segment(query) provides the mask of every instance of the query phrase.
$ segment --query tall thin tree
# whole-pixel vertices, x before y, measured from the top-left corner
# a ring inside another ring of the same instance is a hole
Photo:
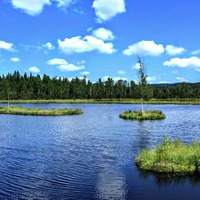
[[[146,95],[147,79],[147,75],[145,73],[145,69],[144,64],[139,56],[138,55],[138,59],[137,61],[138,65],[138,69],[137,74],[138,72],[139,86],[140,93],[141,103],[141,110],[143,114],[144,110],[143,102]]]

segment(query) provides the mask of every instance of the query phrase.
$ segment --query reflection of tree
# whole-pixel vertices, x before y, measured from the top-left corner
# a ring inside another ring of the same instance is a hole
[[[170,185],[175,185],[182,184],[188,182],[193,186],[198,185],[200,184],[200,174],[191,174],[193,175],[187,174],[170,173],[164,174],[166,173],[156,173],[152,172],[144,171],[138,169],[140,173],[140,177],[145,179],[151,176],[153,176],[154,177],[157,184],[158,185],[161,187],[164,187]]]
[[[146,121],[142,121],[144,122],[138,122],[137,138],[138,146],[139,146],[139,150],[148,148],[150,144],[150,138],[151,132],[149,131],[150,127],[149,129],[149,123]]]

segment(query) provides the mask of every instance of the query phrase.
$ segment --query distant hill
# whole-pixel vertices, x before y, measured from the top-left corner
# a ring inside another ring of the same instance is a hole
[[[183,82],[181,83],[167,83],[153,84],[149,84],[153,87],[159,88],[168,87],[175,87],[179,85],[185,85],[185,84],[190,86],[193,87],[200,87],[200,82],[193,83],[189,83]]]

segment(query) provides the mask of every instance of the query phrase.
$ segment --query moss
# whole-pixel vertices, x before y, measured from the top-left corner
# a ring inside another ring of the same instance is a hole
[[[181,174],[188,173],[199,173],[200,171],[200,144],[199,142],[195,142],[191,145],[187,145],[177,140],[175,141],[170,140],[167,136],[165,138],[162,144],[155,149],[151,150],[145,150],[141,151],[138,157],[136,158],[135,163],[138,168],[142,170],[151,171],[161,173],[183,173]]]
[[[163,111],[156,110],[152,110],[141,112],[143,111],[134,111],[128,110],[130,111],[126,111],[120,114],[119,117],[124,119],[137,120],[152,120],[165,119],[166,117],[164,113],[161,112]]]
[[[81,114],[83,113],[82,110],[77,109],[71,110],[73,109],[65,109],[67,108],[59,109],[46,109],[32,108],[28,108],[17,106],[12,106],[8,107],[0,107],[0,114],[7,114],[22,115],[26,115],[43,116],[52,116],[69,115]]]

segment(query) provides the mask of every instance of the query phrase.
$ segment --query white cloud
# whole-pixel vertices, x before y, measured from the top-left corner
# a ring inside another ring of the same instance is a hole
[[[119,69],[118,74],[126,74],[126,72],[122,70],[120,70]]]
[[[30,66],[29,71],[35,73],[39,73],[40,71],[40,69],[34,66],[32,67],[31,68]]]
[[[114,48],[112,43],[106,43],[102,40],[92,36],[86,36],[83,38],[80,37],[82,36],[78,36],[70,38],[65,38],[64,42],[59,39],[58,40],[59,49],[63,52],[67,54],[76,53],[90,52],[96,50],[102,53],[111,54],[115,52],[116,51]]]
[[[148,56],[157,56],[161,55],[164,51],[164,48],[162,44],[157,44],[153,41],[144,41],[144,40],[127,47],[129,48],[125,50],[124,49],[123,54],[130,56],[131,55]]]
[[[137,63],[133,65],[132,68],[133,69],[139,70],[140,69],[140,65],[141,64]]]
[[[175,79],[181,82],[187,82],[189,81],[182,77],[178,77]]]
[[[48,43],[42,45],[43,48],[47,48],[49,50],[54,50],[55,48],[50,42],[46,42]]]
[[[118,14],[126,12],[125,5],[125,1],[123,0],[94,0],[93,3],[92,7],[95,9],[95,13],[97,17],[97,22],[99,23],[103,23],[101,22],[106,21],[112,18]]]
[[[62,7],[66,8],[70,6],[71,4],[75,2],[75,0],[11,0],[11,2],[14,8],[23,10],[26,14],[34,16],[40,14],[43,10],[44,6],[49,5],[47,6],[52,5],[53,2],[57,3],[57,7]]]
[[[67,62],[66,60],[62,59],[54,58],[56,59],[52,59],[47,62],[47,64],[52,65],[56,65],[59,70],[63,72],[72,71],[76,71],[80,70],[85,69],[85,66],[83,65],[75,65]]]
[[[196,55],[200,54],[200,49],[196,50],[190,53],[193,55]]]
[[[192,68],[198,70],[196,71],[200,71],[200,58],[193,56],[194,57],[186,58],[173,58],[168,61],[166,61],[162,64],[165,66],[173,67],[175,66],[183,68]]]
[[[115,38],[112,32],[112,31],[109,30],[104,28],[101,28],[94,30],[92,33],[93,36],[100,39],[105,40],[113,40]]]
[[[105,76],[101,79],[104,81],[107,81],[109,79],[107,78],[112,78],[112,80],[116,82],[116,81],[121,80],[126,81],[127,79],[128,78],[120,77],[115,77]]]
[[[57,7],[65,7],[65,8],[70,6],[73,2],[74,3],[75,0],[52,0],[56,2],[57,2]]]
[[[19,58],[15,57],[14,57],[10,59],[12,62],[19,62],[21,60]]]
[[[26,13],[33,16],[36,15],[40,14],[42,11],[44,6],[47,5],[51,5],[51,4],[50,0],[11,0],[11,2],[14,7],[14,8],[23,10]]]
[[[171,45],[167,45],[165,49],[168,54],[171,55],[177,55],[182,53],[186,51],[183,47],[178,47]]]
[[[0,49],[6,50],[9,51],[15,51],[14,48],[13,44],[12,43],[8,43],[4,41],[0,41]]]
[[[158,79],[154,76],[150,77],[148,77],[145,79],[149,82],[151,82],[156,80]]]
[[[87,71],[83,71],[85,72],[82,72],[79,74],[84,75],[89,75],[91,73]]]

